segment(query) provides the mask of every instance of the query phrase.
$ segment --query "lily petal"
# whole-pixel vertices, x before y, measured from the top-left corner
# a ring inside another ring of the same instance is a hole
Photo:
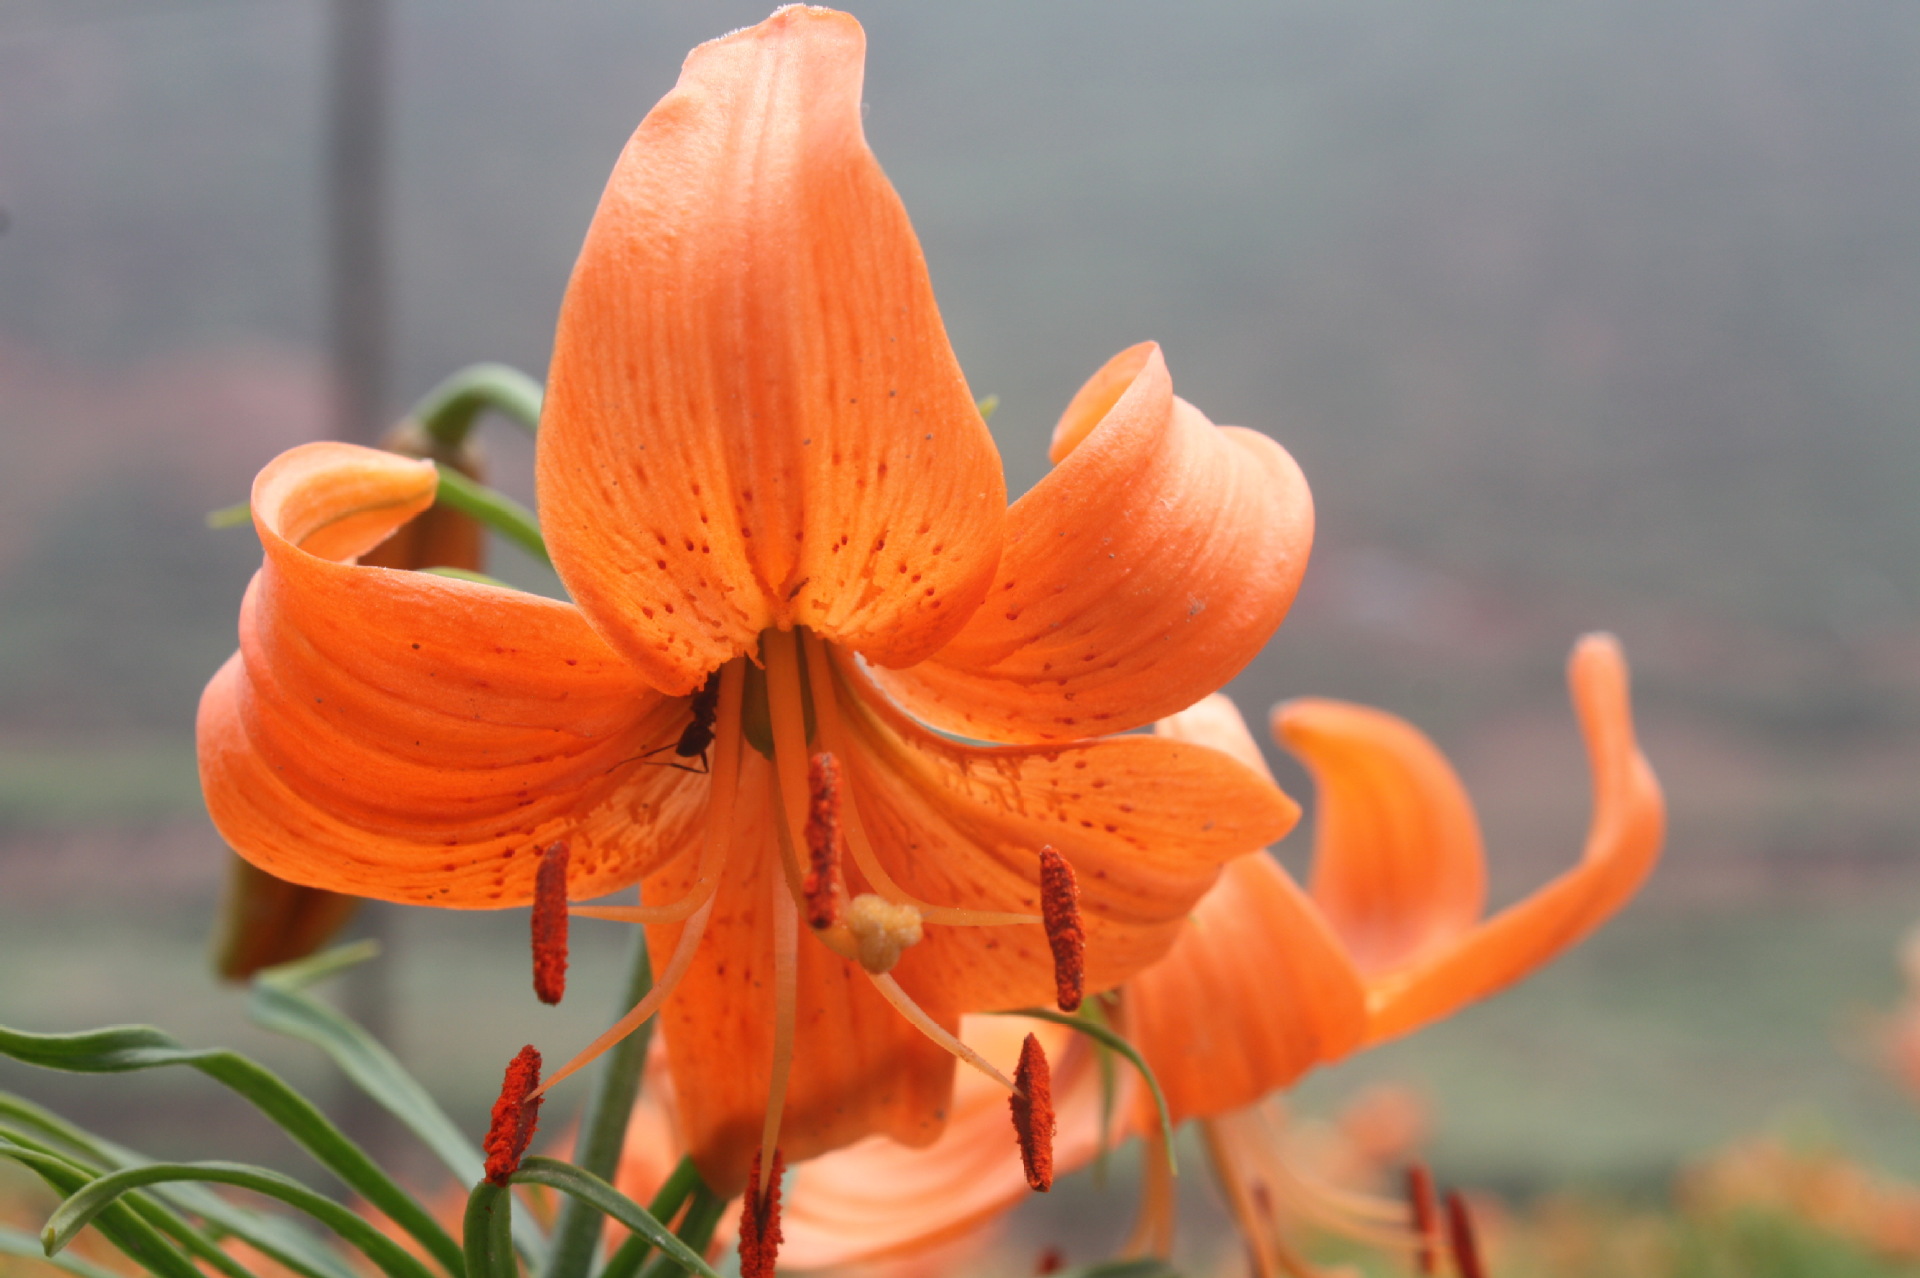
[[[1321,795],[1310,889],[1314,901],[1363,971],[1372,974],[1402,967],[1465,933],[1479,919],[1487,891],[1483,846],[1476,814],[1459,778],[1436,746],[1410,723],[1374,708],[1329,700],[1303,699],[1275,707],[1273,734],[1306,764]]]
[[[824,1268],[918,1252],[975,1229],[1030,1195],[1008,1120],[1006,1092],[971,1070],[958,1075],[948,1124],[938,1140],[922,1150],[876,1136],[800,1166],[789,1184],[783,1211],[782,1263],[796,1269]],[[1085,1039],[1061,1026],[1018,1018],[980,1017],[963,1020],[964,1041],[1011,1073],[1024,1034],[1035,1033],[1053,1064],[1053,1101],[1059,1125],[1053,1141],[1054,1166],[1061,1174],[1091,1161],[1099,1151],[1101,1092],[1099,1061]],[[1126,1113],[1124,1094],[1114,1108]]]
[[[769,1094],[775,1019],[772,893],[787,893],[778,861],[770,766],[761,755],[744,750],[731,850],[697,957],[660,1014],[676,1088],[681,1130],[707,1184],[723,1195],[740,1193],[759,1140]],[[877,1131],[907,1145],[924,1145],[937,1138],[953,1078],[953,1059],[904,1021],[875,990],[863,972],[803,934],[799,946],[796,1036],[779,1146],[795,1163]],[[647,900],[677,900],[695,885],[698,857],[689,856],[646,880]],[[647,930],[656,970],[663,970],[680,936],[681,925],[660,925]],[[921,1005],[951,1032],[959,1021],[950,1004],[924,998]]]
[[[1006,549],[987,601],[946,648],[914,669],[881,673],[883,684],[918,716],[949,731],[997,741],[1045,742],[1129,730],[1188,705],[1236,674],[1270,637],[1289,609],[1308,558],[1313,528],[1312,499],[1300,470],[1282,446],[1258,432],[1216,425],[1175,395],[1159,347],[1148,342],[1117,355],[1075,398],[1055,435],[1059,465],[1008,510]]]
[[[1524,900],[1492,917],[1442,952],[1395,979],[1379,983],[1371,993],[1370,1043],[1402,1035],[1508,986],[1583,939],[1630,899],[1656,865],[1665,834],[1665,804],[1659,783],[1637,745],[1631,717],[1628,672],[1620,646],[1611,635],[1583,637],[1571,655],[1569,680],[1589,759],[1594,789],[1594,809],[1580,863]]]
[[[1367,1030],[1365,992],[1360,975],[1329,928],[1283,867],[1264,853],[1251,853],[1231,861],[1196,908],[1167,956],[1130,980],[1124,988],[1126,1030],[1156,1073],[1176,1123],[1239,1109],[1296,1080],[1313,1066],[1342,1058],[1361,1042]],[[1265,772],[1265,763],[1230,699],[1216,694],[1155,726],[1160,736],[1212,746]]]
[[[1279,839],[1297,821],[1298,806],[1265,779],[1217,750],[1148,736],[1121,736],[1054,747],[975,747],[951,741],[917,725],[870,687],[843,697],[853,745],[845,759],[861,816],[879,859],[901,887],[926,902],[984,911],[1038,912],[1038,852],[1051,845],[1076,869],[1086,945],[1086,988],[1090,993],[1112,987],[1163,955],[1223,862]],[[1039,924],[959,928],[929,924],[925,938],[902,957],[898,979],[912,992],[969,1011],[1051,1002],[1054,990],[1049,945]],[[841,667],[849,688],[859,688],[858,674]]]
[[[860,119],[865,34],[849,15],[796,6],[692,52],[676,88],[647,115],[617,164],[590,229],[561,310],[537,456],[539,498],[550,549],[563,581],[598,628],[657,687],[684,694],[768,627],[801,624],[884,665],[913,663],[944,644],[981,601],[999,554],[1005,495],[998,457],[944,333],[920,248],[898,198],[865,143]]]
[[[237,851],[270,873],[296,883],[385,899],[476,909],[521,904],[530,899],[538,845],[561,835],[575,840],[572,891],[586,897],[624,886],[683,846],[704,795],[705,780],[671,769],[618,765],[671,738],[684,711],[642,684],[570,606],[528,594],[429,575],[340,562],[370,548],[434,498],[433,465],[346,444],[322,443],[291,449],[262,470],[254,489],[255,523],[267,555],[241,607],[241,646],[203,693],[197,726],[203,787],[214,822]]]

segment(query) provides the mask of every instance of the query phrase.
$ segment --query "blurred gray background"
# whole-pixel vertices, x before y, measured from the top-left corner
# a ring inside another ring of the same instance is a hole
[[[1920,75],[1920,8],[1862,0],[1574,0],[1553,4],[1203,0],[1184,3],[869,3],[868,135],[917,222],[953,339],[976,393],[1001,397],[994,425],[1016,493],[1039,476],[1050,423],[1086,374],[1132,341],[1162,341],[1179,391],[1217,419],[1265,429],[1295,452],[1314,486],[1321,532],[1296,614],[1233,690],[1251,714],[1296,693],[1383,704],[1431,730],[1481,801],[1500,899],[1511,899],[1576,857],[1588,799],[1559,669],[1578,632],[1615,629],[1635,662],[1645,746],[1673,795],[1673,840],[1654,885],[1615,928],[1518,993],[1309,1084],[1303,1104],[1325,1107],[1369,1078],[1410,1080],[1435,1102],[1437,1157],[1449,1175],[1519,1188],[1574,1180],[1648,1186],[1734,1133],[1785,1124],[1920,1171],[1920,1120],[1876,1064],[1874,1015],[1899,993],[1893,950],[1920,893]],[[248,531],[203,528],[276,450],[330,430],[323,209],[326,10],[317,0],[5,0],[0,19],[0,1022],[45,1030],[135,1018],[245,1045],[323,1081],[306,1056],[250,1032],[202,959],[223,850],[200,810],[190,740],[197,690],[233,645],[234,609],[259,552]],[[696,42],[765,16],[764,3],[393,0],[391,217],[395,304],[391,415],[462,363],[499,358],[540,374],[570,262],[618,148]],[[514,1046],[578,1042],[613,1001],[618,929],[586,935],[583,974],[564,1014],[538,1010],[526,988],[520,917],[395,915],[398,1047],[474,1122]],[[92,1111],[158,1151],[277,1158],[270,1140],[184,1079],[78,1085],[4,1069],[0,1083]],[[500,426],[487,432],[498,483],[530,500],[530,449]],[[203,1114],[218,1112],[232,1148],[207,1151]],[[500,575],[553,588],[503,548]]]

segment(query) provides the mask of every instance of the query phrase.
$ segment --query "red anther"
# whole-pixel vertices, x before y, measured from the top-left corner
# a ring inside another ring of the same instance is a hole
[[[531,924],[534,987],[537,997],[545,1004],[559,1004],[564,996],[568,963],[569,927],[567,875],[570,849],[565,841],[557,841],[543,850],[536,875]]]
[[[1054,961],[1058,1007],[1065,1012],[1076,1011],[1084,997],[1085,969],[1084,965],[1085,933],[1080,917],[1077,881],[1071,865],[1051,846],[1043,846],[1040,852],[1040,882],[1042,919]]]
[[[1050,1190],[1053,1179],[1053,1141],[1056,1123],[1051,1097],[1049,1064],[1037,1037],[1030,1032],[1024,1040],[1014,1078],[1017,1091],[1008,1098],[1026,1180],[1033,1190],[1043,1192]]]
[[[1416,1261],[1417,1272],[1421,1275],[1435,1275],[1438,1267],[1438,1206],[1431,1174],[1424,1164],[1416,1162],[1408,1167],[1406,1177],[1412,1227],[1419,1240]]]
[[[1448,1192],[1445,1203],[1447,1218],[1449,1249],[1460,1278],[1486,1278],[1486,1271],[1482,1262],[1472,1217],[1465,1200],[1458,1192]]]
[[[1042,1278],[1059,1272],[1065,1268],[1066,1260],[1064,1252],[1058,1246],[1049,1246],[1040,1253],[1034,1271],[1036,1278]]]
[[[781,1181],[784,1170],[784,1159],[777,1147],[772,1158],[772,1174],[762,1195],[761,1184],[761,1156],[756,1150],[750,1170],[739,1223],[739,1253],[741,1278],[772,1278],[780,1244],[783,1239],[780,1220]]]
[[[509,1177],[516,1171],[537,1128],[538,1113],[543,1097],[530,1095],[539,1084],[542,1060],[538,1050],[529,1045],[522,1048],[506,1069],[501,1092],[492,1110],[491,1121],[484,1143],[486,1180],[498,1186],[505,1186]]]
[[[839,913],[837,896],[840,856],[840,767],[836,757],[827,751],[812,755],[809,766],[809,810],[804,832],[809,858],[809,867],[803,885],[808,926],[822,930],[838,921]]]

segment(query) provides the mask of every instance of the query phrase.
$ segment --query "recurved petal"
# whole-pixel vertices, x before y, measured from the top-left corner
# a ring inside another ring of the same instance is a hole
[[[675,1082],[681,1130],[707,1184],[723,1195],[740,1193],[758,1141],[769,1094],[775,1015],[773,899],[787,900],[772,820],[770,766],[756,751],[743,751],[732,847],[700,948],[685,977],[660,1013]],[[897,1014],[874,989],[862,970],[831,953],[799,929],[797,1031],[779,1146],[794,1164],[877,1132],[909,1145],[925,1145],[939,1134],[952,1081],[953,1059]],[[688,856],[646,880],[648,901],[678,900],[697,879],[696,858]],[[679,924],[648,929],[655,970],[663,970],[681,933]],[[950,1030],[958,1027],[952,1004],[922,998],[923,1007]]]
[[[1176,396],[1158,346],[1148,343],[1120,354],[1076,397],[1056,436],[1056,451],[1070,445],[1055,468],[1008,511],[1006,548],[987,600],[950,644],[916,668],[881,673],[886,687],[920,717],[950,731],[997,741],[1046,742],[1128,730],[1189,705],[1236,674],[1269,638],[1289,608],[1307,561],[1314,526],[1310,493],[1296,463],[1278,443],[1254,431],[1216,425]]]
[[[844,753],[853,794],[876,854],[899,885],[926,903],[985,911],[1038,912],[1038,852],[1050,844],[1075,868],[1086,935],[1086,990],[1110,989],[1162,955],[1223,862],[1279,839],[1298,817],[1298,807],[1268,781],[1218,751],[1141,734],[1050,747],[976,747],[957,743],[918,726],[843,665],[841,690],[851,741]],[[966,1012],[1052,1002],[1054,990],[1049,946],[1039,924],[986,927],[928,925],[925,938],[902,958],[898,978],[910,991]]]
[[[1460,780],[1435,745],[1408,722],[1376,709],[1332,700],[1304,699],[1277,706],[1272,717],[1275,737],[1307,765],[1319,792],[1314,863],[1309,887],[1313,900],[1362,970],[1372,975],[1411,963],[1461,935],[1478,920],[1485,898],[1484,852],[1476,815]]]
[[[1029,1196],[1009,1119],[1006,1091],[973,1071],[964,1069],[957,1077],[947,1128],[933,1144],[917,1150],[878,1136],[802,1165],[792,1177],[784,1206],[781,1263],[803,1271],[918,1253],[976,1229]],[[1101,1084],[1099,1062],[1085,1039],[1058,1025],[1016,1018],[974,1017],[963,1020],[963,1040],[1011,1074],[1025,1033],[1037,1035],[1052,1063],[1053,1101],[1058,1124],[1053,1146],[1055,1169],[1062,1175],[1094,1159],[1100,1147]],[[1116,1096],[1115,1116],[1127,1113],[1126,1096]]]
[[[1492,917],[1439,953],[1379,983],[1371,992],[1370,1042],[1402,1035],[1512,984],[1586,937],[1632,897],[1657,862],[1665,831],[1665,802],[1658,782],[1637,744],[1632,723],[1627,667],[1618,642],[1608,634],[1586,636],[1575,647],[1569,666],[1569,680],[1592,771],[1594,807],[1580,863],[1524,900]]]
[[[367,549],[433,498],[433,466],[347,444],[302,445],[270,463],[254,485],[255,524],[267,553],[241,608],[241,646],[203,693],[197,726],[202,784],[213,820],[237,852],[287,881],[361,896],[476,909],[522,903],[530,897],[537,846],[560,836],[574,840],[572,891],[586,897],[624,885],[679,848],[704,796],[705,779],[633,761],[677,731],[685,710],[648,689],[569,605],[523,593],[418,573],[340,562]]]
[[[1359,1045],[1366,1032],[1366,999],[1360,976],[1328,927],[1284,869],[1262,852],[1229,862],[1167,955],[1124,985],[1126,1028],[1159,1079],[1176,1122],[1234,1111],[1290,1084],[1314,1066],[1341,1059]]]
[[[999,554],[1005,494],[998,458],[943,331],[918,240],[861,132],[864,33],[849,15],[796,6],[692,52],[676,88],[651,111],[623,152],[596,213],[561,310],[538,451],[539,496],[548,542],[563,581],[597,626],[656,686],[684,694],[767,627],[800,623],[885,665],[911,663],[945,643],[981,600]]]

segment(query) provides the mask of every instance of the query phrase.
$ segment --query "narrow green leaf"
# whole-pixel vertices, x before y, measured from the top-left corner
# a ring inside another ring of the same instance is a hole
[[[996,394],[990,394],[977,402],[976,407],[984,423],[990,421],[1000,404],[1000,397]]]
[[[662,1223],[671,1222],[691,1195],[704,1185],[690,1156],[683,1156],[657,1192],[648,1207],[649,1214]],[[616,1249],[597,1278],[634,1278],[653,1251],[653,1243],[642,1234],[634,1233]]]
[[[482,1179],[470,1193],[463,1219],[463,1239],[467,1278],[519,1278],[511,1242],[513,1212],[511,1194],[507,1188]]]
[[[1091,1019],[1042,1008],[1026,1008],[998,1014],[1044,1020],[1071,1028],[1089,1037],[1125,1057],[1139,1073],[1149,1090],[1156,1107],[1166,1151],[1169,1173],[1177,1175],[1173,1126],[1164,1094],[1157,1079],[1144,1059],[1130,1042],[1112,1029]]]
[[[481,413],[491,408],[534,435],[537,431],[543,396],[543,388],[528,375],[508,365],[488,362],[475,364],[452,373],[423,397],[409,415],[437,442],[458,447]]]
[[[447,466],[437,463],[440,477],[436,500],[445,506],[471,516],[508,539],[543,564],[551,563],[536,517],[531,510],[503,494],[474,480]]]
[[[150,1222],[177,1239],[191,1225],[165,1209],[189,1213],[247,1243],[306,1278],[360,1278],[342,1260],[290,1220],[245,1209],[195,1184],[183,1182],[158,1187],[151,1191],[157,1208],[165,1215],[143,1213]],[[91,1173],[150,1164],[153,1160],[82,1129],[18,1096],[0,1091],[0,1120],[9,1120],[74,1152]],[[0,1125],[0,1132],[21,1143],[27,1138]]]
[[[124,1276],[79,1258],[62,1256],[47,1257],[37,1238],[0,1225],[0,1254],[15,1256],[54,1266],[80,1278],[124,1278]]]
[[[378,945],[363,941],[262,971],[253,979],[246,1010],[250,1019],[264,1028],[305,1041],[321,1049],[356,1086],[409,1129],[433,1153],[461,1184],[473,1184],[484,1177],[484,1156],[393,1054],[357,1024],[326,1004],[304,993],[304,989],[377,955]],[[537,1265],[546,1257],[548,1244],[537,1223],[523,1213],[514,1219],[514,1236],[521,1252]]]
[[[443,565],[430,567],[418,570],[427,574],[505,589],[516,589],[510,584],[482,572],[464,568]]]
[[[639,1090],[653,1024],[650,1020],[611,1048],[601,1062],[582,1116],[573,1161],[581,1169],[606,1181],[614,1177],[625,1142],[625,1135]],[[545,1278],[586,1278],[599,1254],[604,1216],[577,1198],[567,1198],[562,1203],[544,1273]],[[636,928],[632,937],[627,979],[619,1012],[638,1004],[653,987],[645,930]]]
[[[116,1203],[102,1213],[94,1225],[107,1241],[158,1278],[205,1278],[186,1255],[126,1203]],[[62,1157],[26,1147],[11,1140],[0,1139],[0,1155],[31,1169],[56,1192],[64,1195],[79,1191],[91,1178],[90,1174]]]
[[[702,1181],[697,1181],[685,1215],[675,1234],[690,1252],[703,1256],[708,1248],[716,1228],[727,1207],[727,1202],[716,1194]],[[658,1256],[645,1270],[641,1278],[678,1278],[693,1271],[687,1266],[671,1254]]]
[[[1108,1261],[1064,1271],[1058,1278],[1182,1278],[1181,1273],[1166,1260],[1158,1257],[1142,1257]]]
[[[417,1240],[448,1273],[460,1278],[464,1265],[461,1249],[423,1206],[408,1195],[311,1103],[271,1071],[244,1056],[226,1049],[187,1049],[161,1030],[147,1026],[121,1026],[69,1035],[28,1034],[0,1027],[0,1053],[28,1064],[70,1072],[115,1073],[181,1065],[196,1069],[242,1095],[339,1178]]]
[[[232,1185],[271,1197],[318,1220],[360,1251],[391,1278],[433,1278],[432,1272],[391,1238],[353,1211],[313,1191],[292,1178],[267,1169],[229,1162],[199,1162],[191,1163],[154,1163],[110,1173],[94,1180],[67,1198],[49,1219],[41,1237],[50,1255],[65,1247],[79,1231],[128,1192],[149,1185],[177,1181]]]
[[[242,501],[229,506],[210,511],[204,517],[206,528],[213,530],[222,530],[251,524],[251,508],[250,501]]]
[[[603,1180],[570,1164],[543,1157],[529,1157],[510,1179],[514,1183],[542,1184],[579,1199],[634,1232],[649,1238],[663,1254],[689,1270],[714,1278],[719,1277],[703,1258],[644,1208]]]

